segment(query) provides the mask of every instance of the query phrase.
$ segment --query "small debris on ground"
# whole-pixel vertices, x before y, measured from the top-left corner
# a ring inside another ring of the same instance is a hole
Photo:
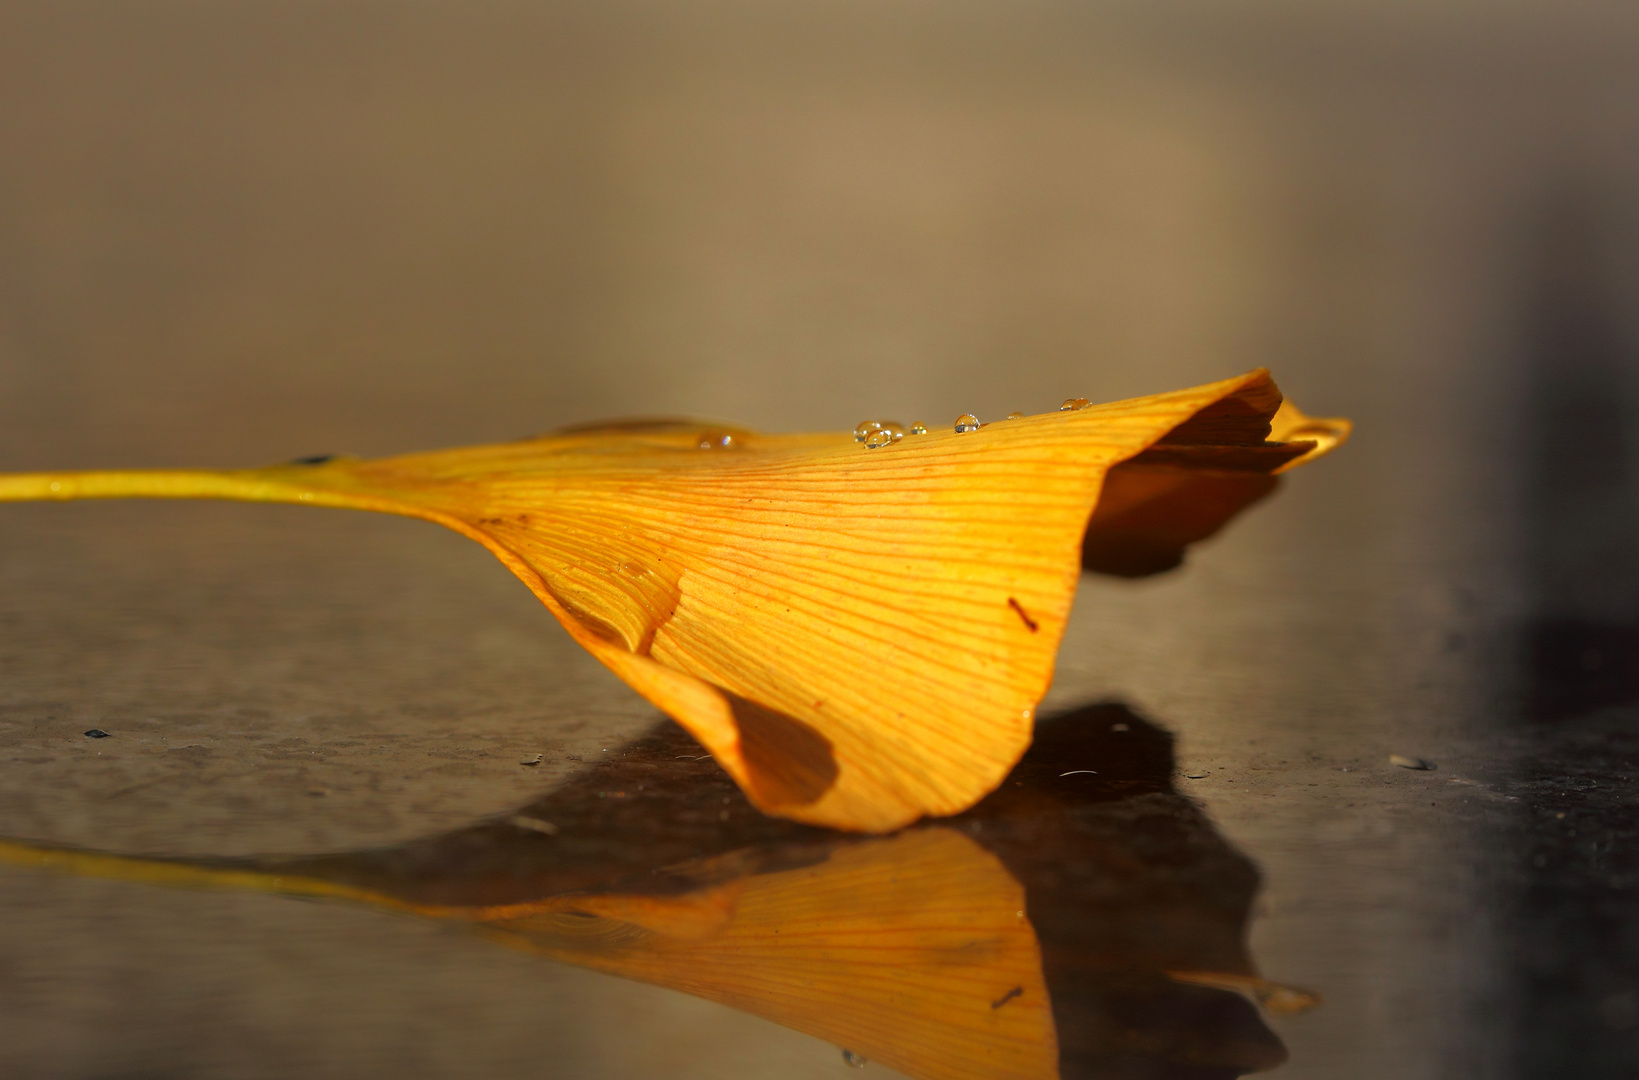
[[[508,823],[518,828],[543,834],[549,836],[556,836],[560,831],[560,827],[553,823],[542,819],[522,814],[518,814],[507,819]]]
[[[532,758],[519,760],[519,764],[525,766],[538,766],[544,761],[544,754],[537,754]]]
[[[85,737],[96,739],[101,739],[111,737],[110,733],[98,728],[93,728],[84,732]]]
[[[1300,988],[1265,982],[1258,989],[1255,995],[1260,1003],[1270,1012],[1280,1015],[1295,1015],[1319,1006],[1323,1001],[1319,994]]]
[[[1434,762],[1421,758],[1397,754],[1391,754],[1388,761],[1394,765],[1408,770],[1429,771],[1434,771],[1438,767]]]
[[[1208,772],[1202,771],[1193,771],[1184,773],[1184,777],[1191,779],[1201,779],[1205,778],[1209,775]]]

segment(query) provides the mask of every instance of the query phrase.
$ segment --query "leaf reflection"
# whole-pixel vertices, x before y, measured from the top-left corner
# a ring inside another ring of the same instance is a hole
[[[1228,1078],[1277,1066],[1287,1054],[1258,1011],[1299,1011],[1317,999],[1258,978],[1243,940],[1258,873],[1172,785],[1172,738],[1122,704],[1104,702],[1041,722],[1033,746],[1000,789],[963,816],[884,838],[847,837],[755,814],[725,775],[669,723],[516,814],[451,834],[383,849],[320,856],[150,860],[0,840],[0,860],[88,875],[186,887],[243,889],[346,900],[467,924],[496,942],[560,961],[691,993],[761,1016],[926,1080],[1076,1077]]]

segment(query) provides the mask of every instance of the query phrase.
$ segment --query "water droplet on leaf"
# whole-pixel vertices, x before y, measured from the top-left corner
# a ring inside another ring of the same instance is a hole
[[[735,443],[732,435],[722,432],[706,432],[701,435],[698,444],[699,449],[730,449],[734,447]]]
[[[928,430],[924,424],[920,422],[915,422],[910,426],[909,433],[915,435],[919,435],[926,434]]]
[[[977,417],[971,414],[963,414],[956,419],[954,429],[957,434],[968,433],[978,430],[981,426]]]
[[[1021,412],[1015,411],[1007,414],[1006,419],[1010,420],[1023,419],[1025,415]]]
[[[865,440],[865,446],[869,449],[875,449],[888,446],[901,440],[905,434],[904,429],[892,421],[882,421],[877,429],[869,432]]]
[[[1067,399],[1060,405],[1060,411],[1073,411],[1087,408],[1090,404],[1089,399],[1077,397]]]
[[[856,1053],[848,1049],[844,1048],[841,1052],[844,1062],[851,1068],[863,1068],[868,1064],[868,1060],[865,1056]]]
[[[887,429],[893,429],[903,436],[905,428],[897,421],[888,419],[862,420],[853,431],[856,442],[869,442],[870,436],[875,432]]]

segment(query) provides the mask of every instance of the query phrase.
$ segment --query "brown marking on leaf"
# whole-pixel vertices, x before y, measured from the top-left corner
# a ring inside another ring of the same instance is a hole
[[[1031,633],[1039,633],[1039,624],[1031,618],[1020,603],[1015,597],[1008,596],[1008,605],[1015,611]]]
[[[829,741],[813,727],[795,718],[738,697],[731,699],[735,722],[739,728],[741,753],[746,763],[753,797],[759,804],[771,807],[803,806],[815,802],[836,782],[839,770]]]

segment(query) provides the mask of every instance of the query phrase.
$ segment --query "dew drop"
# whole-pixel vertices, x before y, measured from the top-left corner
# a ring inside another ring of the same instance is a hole
[[[1012,420],[1023,419],[1025,415],[1021,412],[1016,411],[1008,414],[1005,419]]]
[[[1090,405],[1089,399],[1077,397],[1067,399],[1060,405],[1060,411],[1073,411],[1088,408]]]
[[[646,567],[630,562],[621,562],[618,568],[623,575],[634,578],[640,578],[648,575],[650,572]]]
[[[963,414],[956,419],[954,429],[957,434],[968,433],[978,430],[981,426],[977,417],[971,414]]]
[[[854,430],[854,437],[857,442],[868,442],[872,433],[888,428],[898,430],[901,436],[905,433],[903,427],[898,421],[885,419],[861,421]]]
[[[843,1060],[850,1068],[863,1068],[868,1064],[868,1060],[865,1056],[845,1048],[841,1052]]]
[[[924,424],[920,422],[915,422],[910,426],[909,433],[915,435],[919,435],[926,434],[928,430]]]
[[[904,437],[905,433],[904,429],[896,423],[891,421],[881,421],[879,427],[867,434],[864,445],[869,449],[883,448],[899,441]]]
[[[722,432],[706,432],[701,435],[697,447],[704,450],[715,449],[732,449],[736,445],[732,435]]]

